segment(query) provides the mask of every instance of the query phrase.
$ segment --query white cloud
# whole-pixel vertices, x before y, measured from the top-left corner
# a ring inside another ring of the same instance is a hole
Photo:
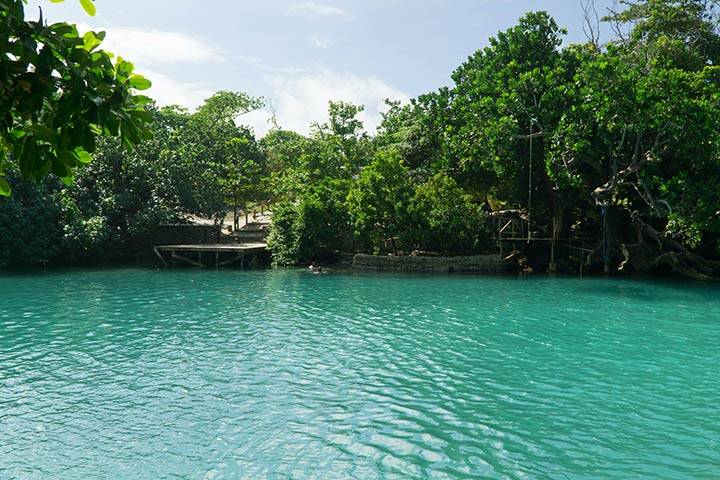
[[[263,73],[288,74],[298,74],[307,71],[307,69],[294,66],[278,66],[267,63],[266,61],[259,57],[247,56],[237,56],[235,59]]]
[[[107,28],[91,28],[96,31],[101,30],[106,31],[106,37],[102,44],[102,48],[119,55],[128,60],[138,64],[201,63],[213,63],[224,62],[225,59],[216,48],[201,39],[179,32],[155,30],[145,30],[136,28],[120,27],[111,27]],[[86,24],[78,24],[78,29],[82,32],[92,29]]]
[[[90,30],[107,32],[101,47],[136,64],[136,71],[151,80],[153,85],[145,94],[156,100],[159,106],[178,104],[193,110],[214,92],[204,84],[179,81],[155,68],[177,63],[208,63],[225,62],[224,57],[214,48],[200,39],[176,32],[119,27],[98,28],[80,22],[77,27],[81,33]]]
[[[290,8],[286,13],[290,15],[299,15],[309,17],[331,16],[338,17],[348,17],[350,16],[349,12],[337,7],[331,5],[313,2],[314,1],[309,1],[297,4]]]
[[[237,123],[247,126],[252,128],[258,138],[262,137],[269,131],[272,126],[271,121],[271,113],[268,108],[257,110],[241,116],[237,119]]]
[[[310,37],[310,41],[312,45],[318,48],[324,49],[328,49],[331,46],[332,42],[330,39],[326,38],[317,35],[313,35]]]
[[[203,103],[203,101],[212,95],[213,91],[200,84],[179,82],[164,74],[150,70],[144,69],[139,72],[152,81],[152,86],[147,92],[142,92],[155,99],[160,106],[173,105],[180,105],[193,110]]]
[[[365,106],[365,111],[359,115],[367,131],[374,132],[381,121],[381,113],[385,108],[384,100],[388,98],[405,102],[409,101],[409,95],[391,86],[374,76],[364,77],[346,73],[339,73],[328,70],[299,76],[273,75],[266,77],[274,90],[270,97],[279,123],[282,128],[308,134],[313,123],[323,123],[327,121],[328,104],[330,100],[341,100]],[[266,110],[240,118],[241,123],[252,126],[258,135],[264,134],[270,126],[267,120],[271,113]]]

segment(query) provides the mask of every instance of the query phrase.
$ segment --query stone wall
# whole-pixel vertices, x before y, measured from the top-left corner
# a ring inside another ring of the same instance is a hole
[[[362,254],[356,254],[353,259],[353,268],[357,270],[370,271],[391,271],[414,272],[444,273],[459,272],[486,273],[498,273],[511,272],[514,266],[512,262],[502,260],[498,255],[487,255],[444,257],[398,256],[377,256]]]

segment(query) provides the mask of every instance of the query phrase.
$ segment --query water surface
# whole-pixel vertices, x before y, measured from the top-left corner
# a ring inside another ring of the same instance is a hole
[[[422,478],[583,479],[598,478],[707,479],[720,477],[720,288],[700,284],[625,280],[335,274],[315,276],[302,271],[209,272],[114,269],[0,276],[0,479],[367,479]]]

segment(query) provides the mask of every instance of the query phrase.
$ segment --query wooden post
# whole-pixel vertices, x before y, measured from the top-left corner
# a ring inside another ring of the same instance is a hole
[[[157,247],[153,247],[153,250],[155,254],[162,262],[164,267],[167,268],[168,266],[168,265],[165,259],[161,253],[159,251]]]
[[[496,224],[498,231],[497,240],[499,245],[500,255],[501,260],[503,257],[503,252],[502,231],[502,220],[498,218],[497,220],[496,218]]]
[[[556,244],[557,224],[557,217],[553,215],[552,224],[552,228],[551,249],[550,256],[549,273],[555,273],[557,269],[555,261],[555,248]]]
[[[553,213],[552,222],[551,249],[551,257],[549,269],[554,274],[557,270],[556,259],[556,250],[557,242],[559,238],[562,228],[563,222],[563,215],[564,213],[562,209],[558,209]]]
[[[215,253],[215,265],[216,271],[219,267],[219,253],[217,250]]]

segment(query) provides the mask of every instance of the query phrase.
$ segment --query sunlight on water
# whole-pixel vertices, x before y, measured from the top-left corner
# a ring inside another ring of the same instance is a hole
[[[0,479],[78,479],[457,478],[718,478],[720,470],[720,288],[700,284],[596,279],[533,279],[353,274],[310,275],[302,271],[208,272],[125,269],[0,276]]]

